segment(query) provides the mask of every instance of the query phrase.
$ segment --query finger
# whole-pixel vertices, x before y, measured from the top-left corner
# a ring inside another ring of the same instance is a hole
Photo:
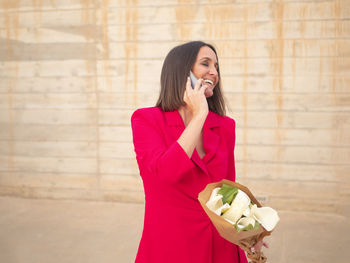
[[[186,104],[188,104],[190,100],[189,97],[188,91],[186,90],[185,89],[183,100]]]
[[[265,246],[266,248],[270,248],[269,247],[268,243],[264,242],[263,241],[263,246]]]
[[[262,243],[258,243],[255,247],[256,250],[259,251],[260,251],[262,247]]]
[[[252,248],[252,252],[259,251],[260,251],[263,244],[264,243],[260,241],[256,243]]]
[[[209,86],[205,84],[203,84],[200,89],[204,95],[207,89],[208,87],[209,89]]]
[[[193,88],[192,87],[190,77],[187,77],[186,86],[186,90],[189,91]]]
[[[192,88],[190,79],[188,76],[187,80],[184,94],[184,101],[185,99],[189,100],[188,99],[189,94],[193,91]]]
[[[186,83],[185,90],[183,96],[183,100],[186,102],[187,101],[188,93],[191,89],[192,88],[188,86],[190,85],[191,87],[190,79],[188,76]]]
[[[203,80],[202,78],[199,78],[194,88],[194,90],[199,90],[201,88]]]

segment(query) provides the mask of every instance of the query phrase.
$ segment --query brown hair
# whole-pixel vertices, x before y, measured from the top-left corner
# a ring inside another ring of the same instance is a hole
[[[157,107],[161,107],[165,111],[172,111],[177,109],[181,106],[185,105],[183,98],[185,90],[187,78],[196,60],[198,54],[201,47],[207,46],[213,50],[217,58],[217,53],[214,47],[211,45],[201,41],[193,41],[175,47],[169,52],[164,61],[161,73],[161,88],[158,100],[156,104]],[[213,91],[213,96],[207,98],[208,106],[210,110],[222,116],[226,114],[225,107],[225,103],[221,89],[220,72],[219,65],[217,69],[219,80]]]

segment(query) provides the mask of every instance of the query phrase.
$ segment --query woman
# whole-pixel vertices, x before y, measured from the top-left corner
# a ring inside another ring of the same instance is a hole
[[[213,46],[204,42],[194,41],[173,48],[166,57],[163,66],[161,76],[161,90],[156,107],[146,108],[136,110],[131,118],[133,134],[133,139],[137,160],[144,186],[145,196],[145,209],[144,228],[135,263],[220,263],[247,262],[244,252],[235,245],[223,239],[218,233],[203,210],[197,199],[199,192],[203,190],[208,183],[220,181],[225,178],[234,181],[235,177],[234,149],[235,143],[235,123],[233,119],[225,116],[225,106],[221,91],[219,66],[217,54]],[[196,85],[192,88],[189,76],[191,70],[197,79]]]

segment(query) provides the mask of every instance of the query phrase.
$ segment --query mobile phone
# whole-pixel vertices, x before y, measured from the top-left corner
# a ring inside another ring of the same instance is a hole
[[[190,76],[192,88],[193,90],[198,80],[192,72],[191,70],[190,72]]]

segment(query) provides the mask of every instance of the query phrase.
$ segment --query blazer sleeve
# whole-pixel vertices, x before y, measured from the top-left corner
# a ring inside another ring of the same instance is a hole
[[[227,139],[229,143],[228,162],[228,170],[227,179],[233,181],[235,181],[236,176],[235,165],[235,157],[234,153],[235,145],[235,127],[236,127],[234,119],[228,118],[228,127],[227,132],[228,130]]]
[[[151,117],[139,109],[134,112],[131,118],[131,122],[133,137],[134,148],[141,175],[145,180],[144,176],[155,176],[162,180],[172,183],[176,183],[189,171],[195,166],[191,159],[187,155],[186,153],[176,140],[171,145],[167,146],[161,133],[156,121],[154,120],[150,120]]]

